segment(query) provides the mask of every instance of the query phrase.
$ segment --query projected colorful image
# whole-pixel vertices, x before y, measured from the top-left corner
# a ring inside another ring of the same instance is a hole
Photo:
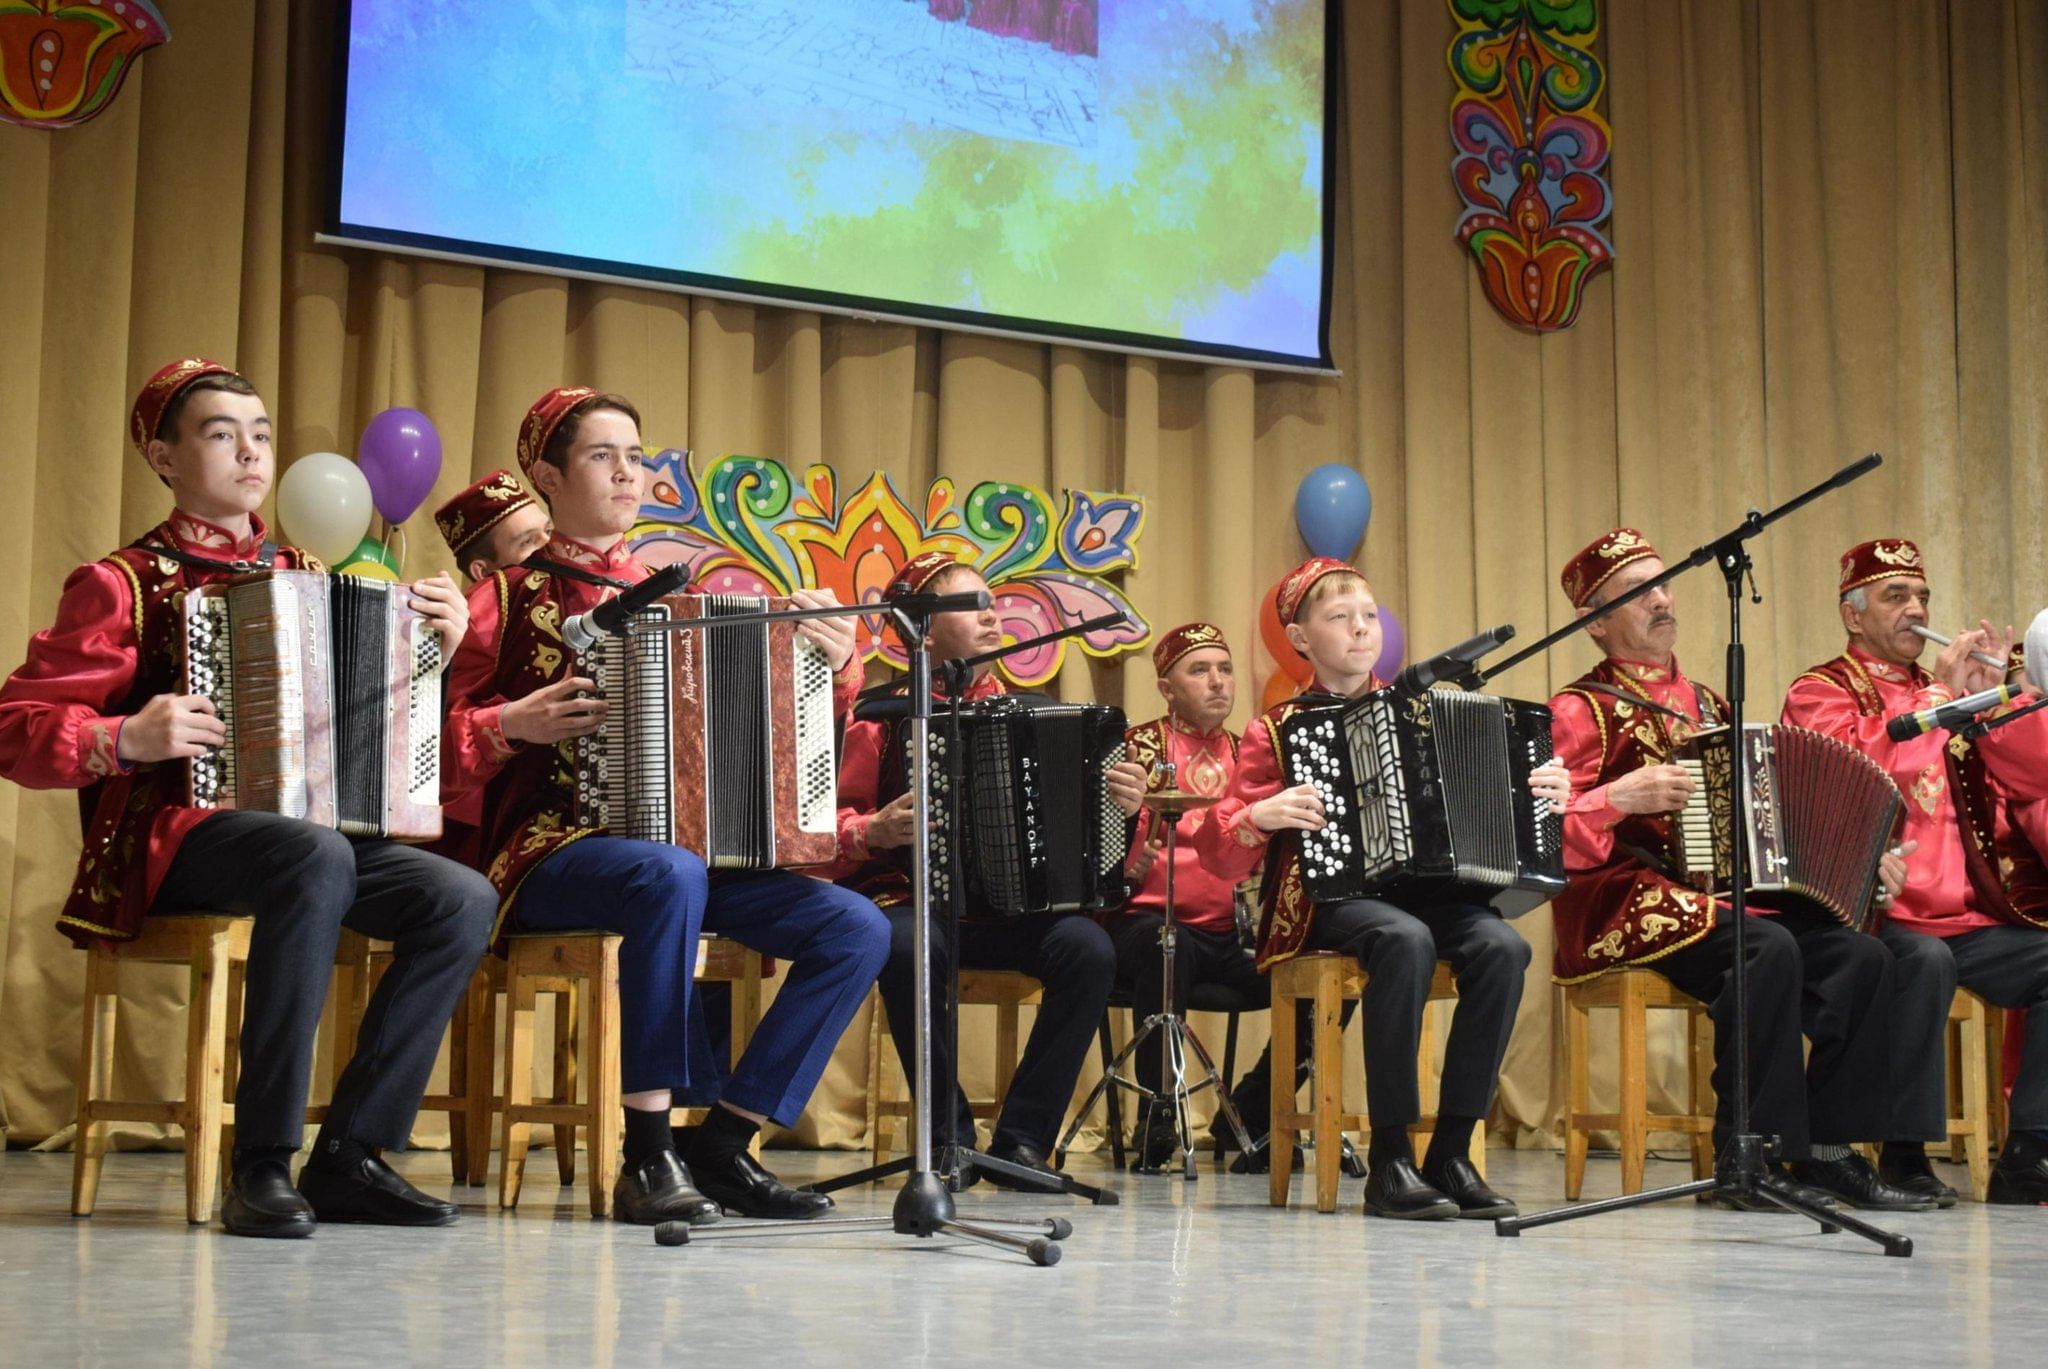
[[[570,5],[548,0],[355,0],[350,9],[343,147],[331,232],[334,236],[1008,329],[1286,362],[1323,362],[1325,0],[614,0]]]

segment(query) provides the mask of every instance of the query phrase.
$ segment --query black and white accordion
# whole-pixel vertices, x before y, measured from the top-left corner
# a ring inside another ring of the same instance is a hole
[[[358,834],[430,841],[441,834],[440,751],[443,706],[440,638],[410,603],[409,585],[309,570],[269,570],[247,573],[187,592],[183,606],[182,691],[210,698],[227,730],[226,744],[188,762],[188,801],[193,807],[275,813]]]
[[[960,710],[958,781],[947,737],[947,708],[941,703],[930,725],[931,878],[933,906],[942,908],[950,895],[955,852],[968,908],[1008,917],[1050,913],[1091,913],[1120,907],[1127,897],[1124,868],[1136,822],[1112,803],[1106,790],[1106,771],[1125,757],[1125,715],[1111,706],[1059,703],[1038,695],[1012,694],[966,704]]]
[[[766,869],[828,863],[836,857],[836,764],[831,671],[820,648],[784,622],[719,629],[671,630],[605,636],[573,658],[572,670],[591,679],[610,706],[605,724],[573,744],[575,822],[617,835],[673,844],[694,851],[712,868]],[[634,620],[642,625],[789,609],[794,602],[780,597],[681,594],[657,599]]]
[[[1876,931],[1875,896],[1880,862],[1905,816],[1905,800],[1884,767],[1849,744],[1807,729],[1784,724],[1745,724],[1746,763],[1745,833],[1750,891],[1776,910],[1819,909],[1857,930]],[[1695,781],[1692,795],[1673,823],[1673,856],[1684,883],[1721,898],[1731,893],[1734,839],[1732,729],[1725,725],[1696,733],[1676,759]]]
[[[1370,896],[1396,902],[1469,902],[1489,905],[1506,917],[1519,917],[1554,897],[1564,889],[1562,820],[1529,789],[1529,773],[1552,758],[1551,712],[1541,704],[1437,688],[1414,693],[1388,688],[1346,701],[1311,702],[1301,707],[1279,727],[1280,757],[1290,784],[1313,784],[1325,805],[1326,827],[1301,834],[1301,867],[1305,890],[1318,902]]]

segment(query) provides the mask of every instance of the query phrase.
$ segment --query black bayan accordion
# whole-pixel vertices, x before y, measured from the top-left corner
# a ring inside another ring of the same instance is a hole
[[[227,730],[225,744],[188,762],[188,801],[193,807],[265,812],[302,819],[347,833],[429,841],[441,835],[440,751],[443,708],[440,638],[411,604],[408,585],[308,570],[269,570],[249,573],[189,591],[183,600],[182,691],[210,698]]]
[[[605,636],[573,658],[572,671],[591,679],[611,707],[600,730],[573,743],[575,823],[617,835],[677,845],[697,853],[711,868],[764,869],[828,863],[836,857],[837,782],[831,670],[820,647],[797,634],[791,622],[718,628],[669,629]],[[634,618],[636,627],[794,608],[784,597],[682,594],[659,598]]]
[[[1562,820],[1529,791],[1529,772],[1552,758],[1551,711],[1543,705],[1473,693],[1435,689],[1414,693],[1389,688],[1349,700],[1304,705],[1280,725],[1278,744],[1289,783],[1315,785],[1325,806],[1326,826],[1301,833],[1301,867],[1305,890],[1317,902],[1370,896],[1400,903],[1468,902],[1489,905],[1506,917],[1518,917],[1558,895],[1564,889]]]
[[[1790,725],[1746,724],[1743,730],[1746,786],[1744,824],[1750,891],[1775,910],[1818,909],[1859,930],[1874,931],[1879,864],[1905,814],[1905,801],[1885,768],[1849,744],[1810,730]],[[1732,887],[1734,750],[1732,730],[1726,725],[1696,733],[1676,760],[1695,781],[1692,795],[1674,822],[1672,855],[1685,884],[1723,898]]]
[[[968,909],[1008,917],[1050,913],[1088,913],[1121,907],[1126,897],[1124,868],[1136,822],[1113,804],[1106,793],[1106,771],[1125,757],[1125,715],[1113,706],[1060,704],[1042,696],[1013,694],[961,706],[957,757],[947,739],[947,706],[940,704],[930,726],[931,881],[934,906],[944,906],[956,867]]]

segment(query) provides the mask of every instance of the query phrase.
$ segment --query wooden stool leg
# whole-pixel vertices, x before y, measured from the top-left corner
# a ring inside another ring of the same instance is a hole
[[[578,1065],[577,1037],[579,1017],[576,988],[571,987],[554,995],[554,1042],[553,1099],[558,1105],[573,1106],[577,1099]],[[576,1172],[576,1127],[573,1123],[553,1127],[559,1179],[564,1188],[574,1184]]]
[[[465,1183],[469,1170],[467,1114],[471,1092],[468,1086],[468,1073],[472,1053],[469,1048],[470,1020],[468,1005],[470,991],[466,989],[450,1020],[448,1031],[448,1058],[446,1095],[455,1102],[447,1114],[450,1144],[451,1180],[457,1186]]]
[[[78,1081],[72,1205],[73,1216],[90,1217],[94,1210],[106,1145],[106,1124],[93,1118],[93,1103],[110,1092],[118,1017],[118,999],[115,962],[104,952],[92,949],[88,954],[82,1010],[82,1039]]]
[[[1298,1053],[1296,1001],[1275,992],[1270,1011],[1270,1064],[1272,1084],[1269,1090],[1269,1204],[1274,1207],[1287,1207],[1296,1132],[1293,1120],[1297,1091],[1296,1078]]]
[[[623,1125],[621,1096],[618,965],[618,941],[606,937],[599,973],[587,986],[589,1030],[586,1040],[591,1118],[588,1127],[590,1153],[588,1165],[592,1216],[609,1219],[613,1209],[613,1188],[620,1170]]]
[[[533,1039],[535,996],[532,978],[508,970],[506,990],[505,1059],[506,1073],[500,1144],[500,1207],[506,1210],[517,1207],[528,1144],[528,1123],[519,1119],[519,1110],[532,1104]]]
[[[1313,1124],[1317,1152],[1316,1169],[1317,1211],[1334,1213],[1341,1169],[1342,1055],[1341,998],[1337,974],[1326,972],[1319,976],[1315,987],[1313,1089],[1315,1099]],[[1276,1151],[1271,1158],[1276,1168],[1288,1162],[1288,1156]]]
[[[1619,1009],[1619,1118],[1623,1195],[1641,1192],[1647,1151],[1647,1075],[1646,1006],[1643,981],[1637,974],[1623,975]]]
[[[1691,1147],[1693,1176],[1695,1180],[1710,1178],[1714,1170],[1713,1138],[1711,1125],[1714,1109],[1709,1096],[1710,1065],[1701,1057],[1704,1043],[1703,1025],[1709,1021],[1703,1005],[1689,1004],[1685,1009],[1687,1021],[1688,1112],[1696,1119],[1704,1119],[1709,1126],[1692,1134]]]
[[[1566,1160],[1565,1193],[1568,1200],[1578,1201],[1582,1190],[1590,1138],[1581,1118],[1590,1111],[1590,1009],[1567,989],[1562,990],[1564,1023],[1566,1032]]]
[[[218,1185],[229,970],[228,940],[225,935],[213,935],[195,953],[190,967],[191,985],[188,1013],[187,1075],[185,1101],[185,1160],[188,1221],[196,1225],[209,1222]]]
[[[479,969],[461,1010],[470,1020],[465,1038],[469,1059],[465,1067],[465,1110],[462,1122],[466,1133],[467,1168],[463,1179],[468,1186],[480,1186],[487,1182],[496,1081],[497,1045],[495,1027],[496,995],[486,971]]]
[[[999,1110],[1007,1095],[1019,1057],[1019,1023],[1020,1009],[1014,1002],[997,1004],[996,1037],[994,1071],[994,1100]]]
[[[1971,1188],[1974,1198],[1981,1203],[1987,1197],[1990,1172],[1988,1140],[1987,1093],[1985,1036],[1986,1014],[1982,1001],[1972,997],[1969,1015],[1959,1024],[1962,1100],[1961,1114],[1967,1126],[1964,1142]]]
[[[883,1023],[884,1012],[878,997],[870,994],[869,1036],[865,1113],[872,1165],[882,1164],[885,1149],[883,1134],[884,1116],[882,1107],[885,1075],[883,1053],[885,1047]]]
[[[233,1103],[239,1080],[239,1038],[242,1027],[246,980],[246,960],[231,960],[228,975],[227,1019],[223,1045],[223,1098],[228,1105]],[[235,1124],[229,1117],[232,1108],[224,1107],[220,1147],[220,1183],[224,1192],[232,1173]]]

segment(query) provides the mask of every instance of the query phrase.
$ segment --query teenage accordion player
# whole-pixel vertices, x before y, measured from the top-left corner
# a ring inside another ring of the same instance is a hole
[[[1529,773],[1552,758],[1551,713],[1545,705],[1455,690],[1387,687],[1346,701],[1333,695],[1308,695],[1279,728],[1279,751],[1290,783],[1314,785],[1325,807],[1325,827],[1301,833],[1301,869],[1305,890],[1317,902],[1374,896],[1392,901],[1462,901],[1489,905],[1508,918],[1518,917],[1553,898],[1564,889],[1562,819],[1529,790]]]
[[[572,670],[592,680],[610,706],[605,724],[574,744],[576,822],[623,836],[673,844],[697,853],[710,868],[770,869],[829,863],[836,855],[836,763],[831,671],[822,649],[796,632],[792,621],[674,630],[665,624],[796,608],[787,597],[675,594],[656,598],[632,615],[633,631],[601,637],[574,656]]]
[[[929,801],[932,829],[930,880],[933,906],[945,907],[958,883],[965,908],[1006,918],[1042,914],[1093,913],[1121,907],[1127,896],[1124,867],[1135,832],[1136,819],[1117,808],[1108,796],[1106,772],[1125,757],[1125,714],[1114,706],[1060,703],[1035,694],[1007,694],[959,705],[956,734],[950,706],[940,703],[930,724]],[[903,728],[908,766],[909,732]]]
[[[440,736],[443,711],[440,638],[412,605],[409,585],[313,570],[254,571],[188,592],[183,607],[181,689],[211,699],[227,733],[224,744],[188,762],[188,801],[193,807],[264,812],[299,818],[351,834],[428,841],[441,835]]]
[[[1676,760],[1694,779],[1693,793],[1674,821],[1673,854],[1679,881],[1720,898],[1731,892],[1734,842],[1742,839],[1747,851],[1748,890],[1776,909],[1818,908],[1857,930],[1874,931],[1880,861],[1904,818],[1906,802],[1884,767],[1845,742],[1790,724],[1746,724],[1743,730],[1746,780],[1744,830],[1736,834],[1733,813],[1735,758],[1732,728],[1724,725],[1696,733]]]

